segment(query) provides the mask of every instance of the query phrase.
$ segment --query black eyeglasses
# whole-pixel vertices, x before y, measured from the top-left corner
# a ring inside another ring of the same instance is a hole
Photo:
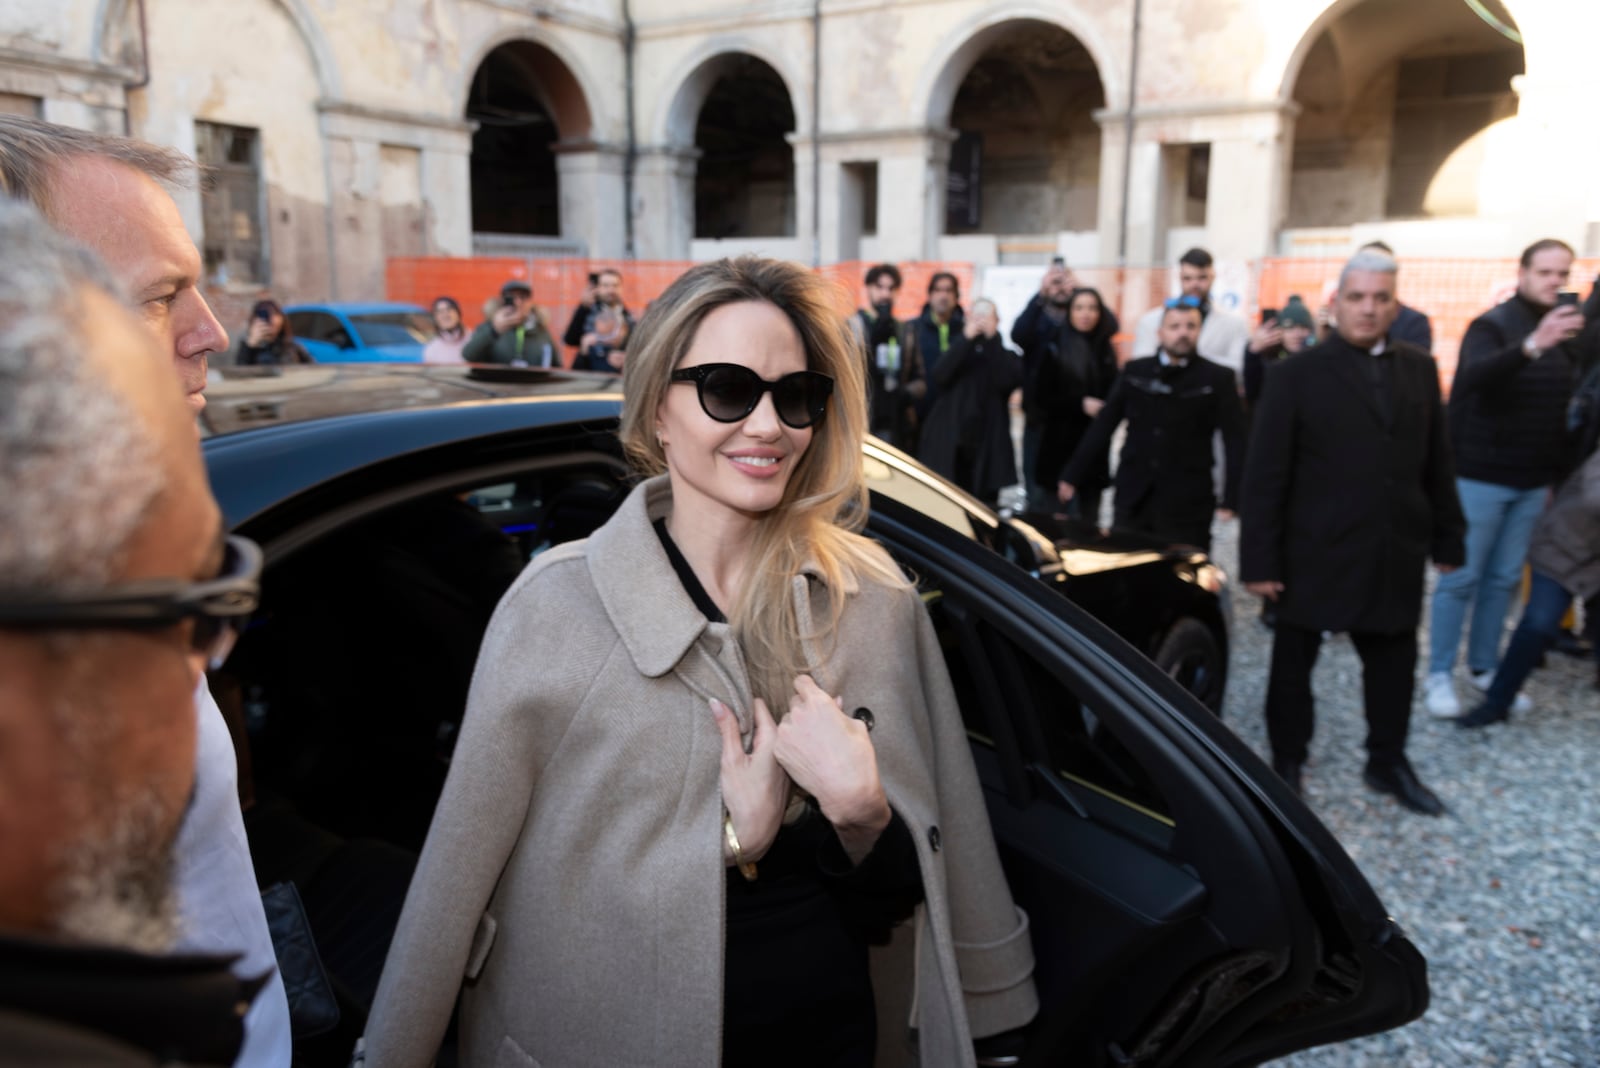
[[[1183,295],[1167,299],[1162,306],[1166,309],[1185,308],[1201,309],[1202,305],[1201,299],[1191,295]]]
[[[222,573],[215,579],[195,583],[171,578],[138,580],[94,591],[71,591],[46,595],[0,593],[0,627],[36,630],[109,628],[114,629],[158,630],[192,618],[191,651],[204,657],[209,667],[218,667],[226,658],[248,617],[258,606],[262,552],[252,540],[230,535],[226,539]]]
[[[788,374],[769,382],[744,365],[723,363],[708,363],[672,371],[670,382],[695,382],[702,410],[713,420],[726,423],[738,422],[754,411],[765,393],[771,392],[778,419],[793,429],[804,429],[820,423],[825,415],[828,399],[834,388],[834,379],[816,371],[801,371]]]

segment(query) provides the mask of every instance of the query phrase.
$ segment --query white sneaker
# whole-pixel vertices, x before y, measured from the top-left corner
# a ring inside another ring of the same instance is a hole
[[[1478,673],[1469,673],[1470,684],[1479,691],[1487,693],[1494,679],[1495,671],[1487,671]],[[1526,714],[1534,708],[1531,700],[1526,694],[1519,692],[1512,701],[1511,712],[1519,714]]]
[[[1461,715],[1461,706],[1455,691],[1451,674],[1439,672],[1429,674],[1425,681],[1425,702],[1429,714],[1437,718],[1453,718]]]

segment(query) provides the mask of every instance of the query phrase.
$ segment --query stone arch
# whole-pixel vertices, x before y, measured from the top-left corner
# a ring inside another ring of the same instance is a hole
[[[750,37],[723,35],[708,40],[686,57],[663,84],[669,88],[650,128],[650,143],[661,146],[680,148],[693,146],[698,117],[712,88],[730,64],[745,56],[757,59],[773,70],[785,86],[794,114],[796,132],[812,130],[809,97],[795,91],[801,80],[788,67],[787,59]]]
[[[610,128],[609,118],[603,121],[597,117],[597,110],[604,97],[596,90],[596,83],[580,60],[568,46],[554,35],[531,32],[527,26],[501,27],[481,40],[471,52],[471,60],[463,64],[452,115],[462,115],[468,108],[478,71],[494,52],[506,45],[524,42],[549,55],[553,61],[530,69],[530,73],[540,85],[545,104],[556,124],[564,141],[587,141],[601,138]]]
[[[1472,216],[1479,213],[1482,167],[1490,156],[1495,128],[1507,129],[1519,110],[1512,80],[1526,70],[1526,47],[1498,33],[1467,6],[1448,0],[1410,0],[1402,7],[1365,0],[1335,0],[1325,6],[1287,53],[1278,99],[1297,110],[1286,221],[1291,228],[1338,226],[1401,219]],[[1497,17],[1514,19],[1508,6]]]
[[[315,69],[322,100],[337,101],[343,99],[342,80],[333,49],[320,25],[304,0],[271,0],[284,10],[308,49]],[[127,61],[124,31],[128,30],[130,9],[135,0],[98,0],[95,22],[94,44],[96,61],[121,65]]]
[[[911,99],[925,101],[920,118],[932,129],[946,128],[958,92],[969,71],[989,47],[1017,22],[1032,21],[1052,25],[1076,39],[1090,56],[1098,70],[1108,111],[1125,108],[1126,76],[1096,27],[1082,18],[1074,9],[1024,2],[991,5],[964,20],[946,36],[925,65]]]

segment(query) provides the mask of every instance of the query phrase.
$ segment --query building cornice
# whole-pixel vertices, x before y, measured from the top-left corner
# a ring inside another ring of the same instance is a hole
[[[130,69],[73,57],[4,47],[0,47],[0,66],[29,68],[53,74],[73,74],[109,83],[120,89],[128,83],[137,79],[138,72]]]
[[[1133,122],[1259,115],[1283,115],[1296,118],[1302,110],[1301,105],[1292,101],[1286,102],[1274,99],[1258,101],[1225,100],[1188,102],[1137,107],[1133,113]],[[1091,116],[1102,125],[1119,125],[1127,122],[1128,117],[1126,111],[1101,108],[1094,111]]]

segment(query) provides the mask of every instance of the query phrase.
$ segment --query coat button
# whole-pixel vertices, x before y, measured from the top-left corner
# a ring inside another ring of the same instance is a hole
[[[869,731],[872,731],[875,725],[875,717],[871,710],[865,707],[858,707],[852,714],[853,718],[863,723]]]
[[[931,848],[934,852],[938,852],[941,848],[942,839],[939,829],[935,824],[929,827],[927,834],[929,843]]]

